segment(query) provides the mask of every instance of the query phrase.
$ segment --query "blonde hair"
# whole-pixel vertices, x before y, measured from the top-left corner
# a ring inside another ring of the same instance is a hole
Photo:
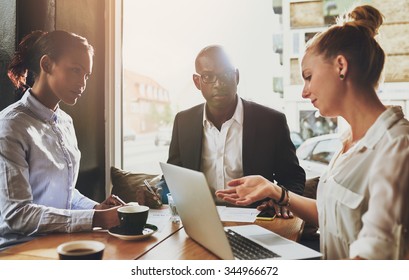
[[[316,35],[307,43],[306,52],[310,51],[319,55],[323,55],[325,59],[331,59],[338,55],[344,55],[348,61],[351,71],[348,75],[353,81],[359,85],[377,87],[383,70],[385,59],[385,53],[378,43],[375,38],[379,29],[383,22],[383,15],[375,8],[369,5],[362,5],[354,8],[353,10],[342,15],[337,18],[337,23],[333,25],[323,32]]]

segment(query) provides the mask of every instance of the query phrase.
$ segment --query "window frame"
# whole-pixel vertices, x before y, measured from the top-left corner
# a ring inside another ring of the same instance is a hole
[[[105,111],[104,115],[105,129],[105,141],[106,145],[105,150],[105,191],[106,195],[111,194],[111,178],[110,173],[111,166],[123,167],[123,144],[122,137],[123,133],[122,124],[122,106],[123,76],[122,45],[122,30],[123,0],[105,0],[105,12],[106,16],[105,27],[105,90],[104,97]]]

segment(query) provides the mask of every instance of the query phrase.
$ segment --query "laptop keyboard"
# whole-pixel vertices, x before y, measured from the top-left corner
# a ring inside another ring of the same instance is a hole
[[[226,231],[226,235],[232,248],[233,254],[236,258],[244,260],[264,259],[271,258],[276,258],[281,256],[277,254],[247,238],[232,230],[228,229]]]

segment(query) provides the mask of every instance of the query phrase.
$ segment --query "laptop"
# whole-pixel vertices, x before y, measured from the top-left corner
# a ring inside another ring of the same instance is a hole
[[[260,226],[252,224],[239,226],[223,227],[215,203],[204,174],[200,172],[165,163],[160,162],[162,171],[177,208],[180,217],[187,235],[195,241],[222,259],[294,259],[316,259],[321,257],[321,253],[311,249],[296,242],[286,239],[275,233]],[[249,243],[257,248],[251,249],[254,253],[249,253],[250,256],[241,256],[242,252],[247,254],[247,249],[241,248],[236,248],[236,245],[242,246],[242,242]],[[231,239],[239,239],[239,241],[228,241]]]

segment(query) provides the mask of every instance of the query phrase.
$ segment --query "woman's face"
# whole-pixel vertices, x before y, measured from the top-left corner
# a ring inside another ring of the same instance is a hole
[[[302,60],[301,67],[304,84],[302,95],[302,97],[310,99],[313,106],[317,108],[322,116],[332,117],[340,115],[340,108],[342,101],[342,82],[339,77],[339,70],[334,59],[334,63],[325,61],[323,57],[312,52],[306,52]]]
[[[74,105],[85,90],[87,81],[92,71],[92,56],[85,50],[78,49],[68,53],[64,54],[56,61],[52,62],[51,72],[48,76],[48,84],[52,92],[57,100],[57,104],[60,100],[69,105]]]

